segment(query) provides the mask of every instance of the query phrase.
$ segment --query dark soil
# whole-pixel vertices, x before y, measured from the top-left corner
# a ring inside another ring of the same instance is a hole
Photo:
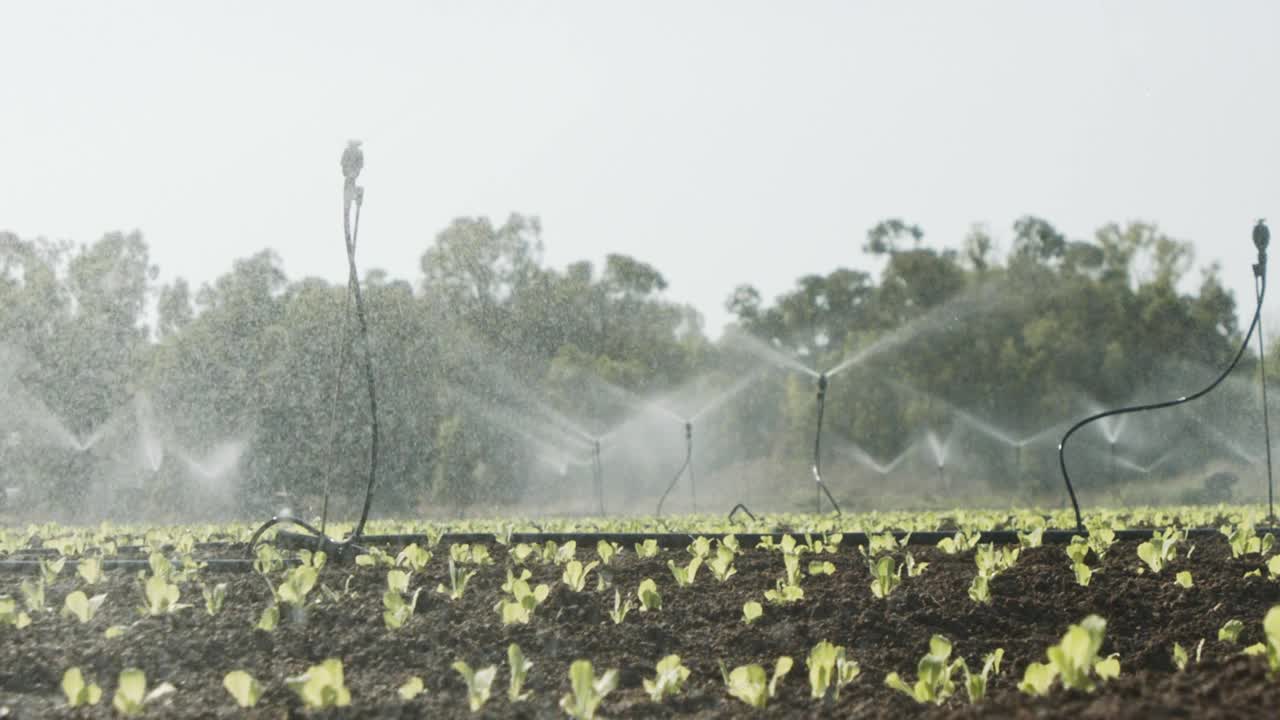
[[[109,594],[98,616],[84,626],[53,611],[35,614],[28,629],[0,628],[0,717],[107,717],[117,674],[129,666],[143,669],[150,685],[169,681],[178,690],[147,711],[157,717],[277,717],[307,714],[283,680],[330,656],[341,659],[354,703],[332,717],[470,717],[463,681],[449,666],[455,661],[500,666],[492,697],[480,714],[486,717],[557,717],[559,698],[569,691],[568,667],[576,659],[590,659],[598,670],[618,668],[621,685],[604,702],[600,714],[610,717],[907,717],[1253,717],[1280,708],[1280,680],[1268,678],[1264,659],[1241,657],[1240,648],[1262,640],[1261,619],[1280,598],[1280,583],[1242,575],[1263,565],[1257,556],[1234,560],[1224,540],[1212,539],[1159,575],[1139,574],[1135,543],[1116,543],[1087,589],[1077,585],[1061,546],[1025,550],[1017,565],[993,580],[991,606],[976,605],[966,593],[975,571],[972,551],[949,557],[932,548],[912,549],[929,566],[922,576],[905,579],[886,601],[872,597],[864,559],[851,547],[829,556],[838,572],[804,579],[805,600],[788,607],[769,606],[753,626],[742,623],[742,603],[762,598],[784,571],[779,554],[749,549],[737,559],[737,574],[721,584],[704,568],[691,588],[677,588],[665,561],[686,562],[683,551],[668,551],[641,561],[629,550],[610,569],[613,583],[631,595],[643,577],[656,579],[665,603],[661,612],[632,612],[620,626],[610,620],[614,591],[597,592],[594,572],[584,593],[573,593],[560,582],[561,567],[530,562],[535,581],[555,585],[529,625],[503,626],[494,608],[505,576],[505,548],[490,548],[499,564],[482,568],[463,599],[453,603],[433,589],[446,581],[447,548],[437,547],[429,569],[411,580],[424,588],[415,618],[397,632],[383,627],[384,568],[326,567],[320,582],[339,592],[351,575],[350,595],[335,603],[314,591],[304,620],[285,617],[272,634],[253,629],[271,594],[259,575],[204,571],[205,582],[228,582],[227,606],[219,616],[207,616],[197,584],[184,585],[182,599],[194,606],[165,618],[140,618],[141,593],[136,575],[115,570],[96,591]],[[1104,654],[1119,653],[1123,676],[1090,695],[1058,689],[1042,700],[1024,696],[1015,689],[1027,663],[1040,660],[1067,628],[1093,612],[1108,619]],[[945,635],[973,667],[998,646],[1005,649],[1004,673],[992,680],[987,703],[969,707],[961,690],[942,708],[920,706],[882,684],[890,670],[914,679],[916,664],[934,633]],[[797,663],[766,711],[758,713],[726,694],[717,664],[761,663],[769,672],[779,655],[790,655]],[[845,647],[863,671],[835,703],[810,700],[804,659],[812,645],[824,639]],[[641,685],[659,659],[676,652],[693,672],[683,694],[660,705],[650,702]],[[67,710],[59,685],[63,671],[72,665],[103,687],[104,699],[95,709]],[[514,641],[532,661],[527,702],[507,702],[506,648]],[[254,711],[240,711],[221,685],[224,674],[245,669],[262,683],[265,692]],[[46,593],[52,609],[83,582],[67,569]],[[1176,641],[1193,653],[1203,637],[1202,660],[1177,673],[1170,654]],[[401,702],[395,690],[412,674],[424,678],[428,691],[411,702]],[[1246,623],[1238,646],[1217,640],[1218,628],[1234,617]],[[0,593],[19,597],[19,574],[0,574]],[[1186,590],[1173,582],[1175,572],[1191,570],[1195,586]],[[130,625],[124,636],[107,641],[102,630],[114,624]]]

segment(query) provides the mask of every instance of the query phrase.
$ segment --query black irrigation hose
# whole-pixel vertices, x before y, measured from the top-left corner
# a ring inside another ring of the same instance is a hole
[[[371,506],[376,477],[379,443],[379,428],[374,374],[367,318],[355,260],[356,241],[358,234],[360,214],[363,200],[363,187],[356,189],[356,209],[354,226],[347,234],[347,245],[350,275],[350,282],[353,288],[358,322],[360,327],[365,356],[365,367],[370,410],[371,440],[369,474],[365,500],[359,522],[347,542],[357,542],[361,536],[367,521]],[[344,204],[344,231],[346,227],[346,217],[349,213],[349,204]]]
[[[1259,370],[1262,399],[1264,436],[1266,451],[1268,491],[1268,519],[1271,524],[1275,524],[1274,501],[1274,488],[1272,472],[1272,452],[1269,425],[1269,407],[1267,395],[1267,388],[1265,354],[1265,341],[1263,335],[1263,323],[1262,318],[1259,314],[1258,321]],[[1260,308],[1265,290],[1265,265],[1260,268],[1255,265],[1255,292]]]
[[[815,435],[813,460],[811,470],[819,491],[816,498],[816,513],[821,514],[821,503],[822,495],[825,494],[838,516],[843,514],[840,508],[824,482],[821,473],[821,440],[823,420],[825,405],[825,398],[828,382],[827,374],[821,374],[818,379],[817,406],[817,425]]]
[[[685,423],[686,441],[686,454],[683,463],[662,495],[658,503],[655,515],[660,517],[665,500],[687,469],[690,470],[691,483],[692,481],[692,425],[689,421]]]
[[[1067,431],[1060,442],[1058,448],[1060,467],[1072,504],[1077,524],[1077,532],[1086,533],[1078,500],[1068,472],[1065,457],[1066,443],[1076,431],[1098,420],[1115,415],[1149,411],[1180,405],[1197,399],[1209,393],[1224,381],[1236,367],[1250,344],[1254,330],[1259,326],[1266,289],[1266,247],[1265,240],[1259,244],[1257,228],[1255,231],[1255,243],[1258,243],[1258,263],[1254,267],[1255,279],[1261,283],[1258,288],[1256,310],[1248,331],[1238,351],[1229,366],[1208,386],[1194,394],[1167,401],[1120,408],[1097,413],[1078,422]],[[1265,226],[1260,221],[1259,226],[1265,231]]]
[[[737,503],[731,510],[728,515],[728,520],[731,522],[736,522],[734,518],[739,511],[743,512],[750,517],[752,521],[757,521],[758,519],[756,515],[752,513],[746,505],[742,503]]]

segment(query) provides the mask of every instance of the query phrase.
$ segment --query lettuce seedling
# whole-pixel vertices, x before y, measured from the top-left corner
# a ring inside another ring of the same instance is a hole
[[[659,548],[656,539],[650,538],[645,540],[641,543],[637,543],[634,547],[638,558],[652,558],[658,556]]]
[[[100,558],[92,557],[82,559],[77,566],[77,573],[88,585],[94,585],[101,581],[103,576],[102,562]]]
[[[1244,628],[1244,623],[1238,619],[1231,619],[1224,624],[1218,631],[1218,640],[1233,643],[1238,643],[1240,634]]]
[[[686,587],[692,584],[696,577],[697,571],[702,562],[702,558],[695,555],[685,567],[678,565],[673,560],[668,560],[667,565],[679,587]]]
[[[610,565],[612,559],[618,555],[621,549],[618,544],[601,539],[597,544],[597,553],[602,564],[606,566]]]
[[[478,572],[474,570],[466,571],[457,566],[451,557],[448,564],[449,572],[450,586],[446,587],[443,583],[438,584],[436,592],[448,596],[452,601],[460,600],[464,595],[469,582]]]
[[[997,548],[993,542],[979,546],[975,554],[975,562],[980,573],[992,578],[1014,566],[1020,554],[1020,548],[1008,547]]]
[[[492,684],[496,675],[497,667],[492,665],[475,672],[465,661],[455,661],[451,667],[462,676],[467,686],[469,706],[472,712],[478,712],[490,698]]]
[[[8,625],[18,629],[22,629],[30,625],[31,621],[29,615],[25,612],[18,610],[16,600],[9,596],[0,596],[0,625]]]
[[[1153,573],[1159,574],[1165,566],[1176,558],[1176,550],[1179,540],[1178,533],[1171,528],[1162,533],[1155,533],[1152,540],[1141,543],[1137,550],[1138,557],[1142,560]]]
[[[1050,663],[1042,663],[1032,662],[1025,668],[1023,681],[1018,685],[1019,690],[1026,694],[1036,696],[1044,696],[1049,693],[1054,682],[1057,678],[1057,669]]]
[[[1088,587],[1091,581],[1094,571],[1086,564],[1082,562],[1074,563],[1072,568],[1077,584],[1083,587]]]
[[[412,595],[408,602],[399,592],[392,590],[385,591],[383,595],[383,603],[385,610],[383,616],[385,626],[389,629],[399,629],[413,616],[422,588],[418,588]]]
[[[205,584],[201,585],[202,594],[205,601],[207,613],[211,616],[215,616],[220,613],[225,601],[227,587],[227,583],[219,583],[211,587]]]
[[[697,536],[688,547],[687,551],[694,557],[705,560],[709,557],[712,549],[712,544],[710,539],[704,536]]]
[[[990,579],[988,575],[979,572],[972,582],[968,590],[968,594],[971,599],[976,602],[989,605],[992,601],[992,597],[990,591]]]
[[[904,693],[920,704],[932,703],[939,706],[954,694],[956,687],[952,678],[954,671],[960,667],[963,661],[948,662],[952,649],[951,641],[940,635],[933,635],[930,641],[930,651],[917,664],[917,680],[913,685],[909,685],[895,672],[888,673],[884,681],[886,686]]]
[[[235,670],[224,675],[223,686],[241,708],[247,708],[254,707],[261,696],[262,692],[260,685],[253,677],[243,670]]]
[[[96,595],[91,598],[87,597],[83,591],[74,591],[65,597],[63,615],[69,615],[76,618],[82,624],[87,623],[92,619],[107,597],[105,593]]]
[[[1275,545],[1275,537],[1270,533],[1259,539],[1254,526],[1246,522],[1234,527],[1227,525],[1219,529],[1221,533],[1226,536],[1234,558],[1239,558],[1248,554],[1267,555]]]
[[[521,649],[517,644],[513,643],[508,646],[508,661],[510,672],[510,682],[508,692],[509,702],[519,702],[527,699],[529,693],[522,692],[524,683],[528,672],[533,666],[532,662],[525,658]]]
[[[565,566],[562,577],[563,582],[574,592],[582,592],[585,588],[586,580],[587,576],[593,569],[599,565],[599,561],[592,561],[584,566],[579,560],[570,560]]]
[[[966,533],[958,530],[952,538],[944,538],[937,543],[937,548],[946,554],[952,555],[973,549],[978,543],[981,537],[979,532]]]
[[[823,575],[833,575],[836,569],[834,564],[829,561],[811,561],[808,565],[807,571],[810,576]]]
[[[1176,583],[1186,589],[1190,589],[1194,585],[1192,574],[1188,571],[1181,571],[1176,574],[1175,581]]]
[[[777,686],[793,667],[793,660],[788,656],[781,656],[776,662],[772,678],[767,677],[764,669],[758,664],[736,667],[731,673],[720,660],[722,677],[730,695],[755,708],[762,709],[766,707],[768,700],[776,695]]]
[[[816,699],[825,699],[830,689],[834,688],[834,699],[838,701],[841,688],[853,681],[860,673],[859,663],[847,659],[844,647],[834,645],[824,639],[812,648],[806,660],[812,697]]]
[[[179,603],[180,591],[177,585],[169,582],[162,576],[153,575],[145,581],[143,590],[145,605],[139,610],[143,615],[158,616],[173,613],[191,606],[185,603]]]
[[[276,592],[277,596],[280,601],[299,609],[305,605],[306,597],[316,584],[318,577],[318,572],[314,567],[307,565],[301,565],[288,571]]]
[[[253,565],[255,571],[264,576],[271,574],[284,567],[285,560],[284,556],[273,545],[263,544],[258,546],[255,552],[255,559]]]
[[[387,567],[396,567],[395,559],[386,552],[377,547],[369,547],[367,553],[356,555],[355,562],[357,566],[366,567],[372,567],[380,565]]]
[[[614,669],[608,670],[599,678],[595,677],[594,670],[591,662],[587,660],[576,660],[571,666],[569,673],[572,691],[561,698],[559,705],[568,715],[579,720],[592,720],[604,697],[617,687],[619,673]]]
[[[421,677],[417,676],[411,676],[407,681],[398,688],[397,692],[401,699],[407,702],[412,700],[425,691],[425,684]]]
[[[798,584],[791,584],[780,578],[776,583],[775,589],[766,590],[764,594],[767,601],[775,605],[785,605],[800,601],[804,598],[804,592],[802,587]]]
[[[302,675],[286,679],[286,686],[296,694],[307,708],[314,709],[350,706],[351,696],[345,685],[343,665],[339,659],[331,658],[311,667]]]
[[[762,616],[763,608],[759,602],[749,601],[743,604],[743,610],[744,622],[749,625]]]
[[[643,677],[643,686],[652,701],[660,704],[666,697],[677,695],[681,690],[690,673],[689,669],[682,665],[680,656],[672,654],[665,657],[656,664],[656,677],[652,680]]]
[[[978,673],[972,673],[969,669],[967,664],[962,658],[957,661],[962,672],[967,695],[970,704],[975,704],[984,701],[990,676],[999,674],[1004,652],[1003,648],[999,648],[984,657],[982,670]]]
[[[610,612],[610,616],[614,624],[620,624],[624,621],[626,616],[634,606],[629,596],[623,601],[619,590],[615,588],[615,596],[614,607]]]
[[[279,607],[273,604],[267,607],[262,614],[255,628],[267,632],[272,632],[277,627],[279,619]]]
[[[570,540],[555,550],[551,559],[556,565],[562,565],[576,558],[576,541]],[[555,543],[550,543],[553,547]]]
[[[1093,675],[1104,681],[1117,677],[1121,671],[1117,654],[1103,659],[1098,658],[1105,633],[1106,621],[1099,616],[1091,615],[1077,625],[1072,625],[1064,635],[1061,642],[1047,650],[1049,662],[1047,666],[1035,663],[1028,666],[1023,682],[1019,687],[1025,693],[1042,695],[1047,693],[1055,678],[1059,679],[1066,688],[1092,692],[1096,686],[1093,680]]]
[[[396,556],[395,563],[397,567],[407,567],[413,572],[422,572],[432,558],[432,553],[416,544],[412,543],[401,550],[399,554]]]
[[[885,555],[877,560],[873,569],[873,579],[870,585],[871,591],[876,598],[884,599],[901,584],[902,568],[897,566],[892,556]]]
[[[1068,545],[1064,548],[1073,565],[1085,563],[1090,549],[1089,541],[1083,537],[1078,535],[1073,535]]]
[[[62,555],[55,559],[39,559],[39,565],[41,573],[41,578],[45,585],[52,585],[64,567],[67,559]]]
[[[327,562],[327,554],[323,551],[312,551],[308,549],[298,550],[297,557],[301,565],[313,568],[317,571],[323,569]]]
[[[116,690],[113,697],[113,708],[122,715],[136,715],[141,714],[147,704],[174,692],[176,688],[171,684],[166,682],[147,693],[145,673],[138,669],[126,669],[120,673]]]
[[[1245,649],[1244,653],[1250,655],[1263,656],[1267,659],[1269,670],[1272,675],[1280,674],[1280,606],[1274,606],[1269,610],[1264,619],[1263,627],[1265,638],[1264,642],[1253,645]]]
[[[735,557],[735,552],[723,545],[719,545],[716,549],[715,555],[707,561],[707,565],[713,575],[718,581],[723,582],[736,573],[736,569],[733,564]]]
[[[1037,548],[1042,546],[1045,529],[1042,525],[1028,530],[1024,531],[1018,533],[1019,545],[1023,548]]]
[[[503,599],[498,601],[495,608],[502,617],[504,625],[513,623],[526,624],[530,621],[533,611],[549,596],[550,588],[545,584],[540,584],[531,589],[526,578],[515,578],[509,577],[510,591],[513,597],[509,600]],[[522,572],[522,576],[526,575],[527,571]]]
[[[65,671],[61,683],[61,687],[67,699],[68,707],[94,706],[99,702],[102,694],[101,688],[95,684],[86,682],[79,667],[72,667]]]
[[[662,606],[662,599],[657,589],[656,582],[649,578],[645,578],[640,583],[637,592],[641,605],[640,612],[647,612],[651,610],[661,610]]]

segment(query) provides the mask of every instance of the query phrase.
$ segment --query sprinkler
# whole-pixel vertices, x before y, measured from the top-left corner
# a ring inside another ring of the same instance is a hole
[[[360,140],[352,140],[342,155],[341,164],[344,177],[343,196],[343,228],[348,261],[348,300],[353,298],[365,357],[365,371],[370,412],[371,439],[368,480],[365,499],[358,524],[347,539],[337,542],[328,537],[323,530],[327,518],[328,490],[326,486],[320,530],[294,517],[276,515],[260,526],[250,538],[247,553],[251,555],[261,535],[272,526],[285,523],[296,524],[317,537],[317,549],[324,549],[332,559],[343,559],[362,550],[357,543],[363,534],[371,506],[376,476],[379,442],[379,430],[375,381],[367,317],[355,257],[360,217],[365,189],[356,183],[364,161]],[[353,203],[355,208],[354,217],[352,213]]]
[[[1267,466],[1269,522],[1275,524],[1271,448],[1269,426],[1269,411],[1265,371],[1265,357],[1262,316],[1260,310],[1256,318],[1258,329],[1259,370],[1262,400],[1264,432]],[[1266,277],[1267,250],[1269,243],[1269,230],[1264,220],[1259,220],[1253,230],[1252,238],[1258,254],[1258,261],[1252,266],[1255,283],[1255,292],[1259,309],[1262,305],[1265,292]]]
[[[683,463],[662,495],[657,506],[656,515],[660,516],[665,500],[680,478],[687,470],[690,478],[691,494],[694,509],[696,513],[696,492],[692,461],[693,445],[693,429],[692,422],[685,420],[684,425],[686,444],[686,454]]]
[[[842,515],[842,511],[830,493],[822,479],[821,470],[821,439],[826,392],[828,385],[828,375],[824,373],[817,377],[817,422],[815,435],[813,459],[811,468],[813,476],[817,485],[816,504],[816,512],[820,515],[822,497],[824,493],[832,505],[837,515]]]
[[[1254,315],[1244,340],[1229,366],[1208,386],[1193,394],[1162,402],[1114,409],[1097,413],[1078,422],[1065,433],[1058,446],[1060,468],[1073,508],[1079,533],[1086,534],[1079,503],[1072,484],[1065,460],[1065,451],[1068,440],[1080,429],[1094,422],[1111,416],[1155,410],[1180,405],[1202,397],[1218,387],[1237,366],[1244,353],[1250,345],[1255,329],[1259,330],[1259,340],[1261,344],[1261,317],[1266,288],[1266,252],[1269,241],[1269,232],[1264,220],[1259,220],[1253,230],[1253,241],[1257,250],[1257,261],[1252,267],[1254,276],[1257,303]],[[1274,522],[1274,491],[1272,483],[1270,457],[1270,441],[1267,433],[1269,521]],[[1264,432],[1269,422],[1265,411],[1265,376],[1263,381],[1264,413]]]

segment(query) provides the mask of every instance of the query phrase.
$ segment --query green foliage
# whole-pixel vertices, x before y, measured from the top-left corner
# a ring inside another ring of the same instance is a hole
[[[686,587],[692,584],[696,577],[697,571],[702,562],[702,557],[695,555],[686,566],[677,565],[674,561],[668,560],[667,565],[679,587]]]
[[[736,556],[734,551],[722,544],[717,546],[715,553],[707,562],[707,566],[717,580],[723,582],[727,580],[737,572],[733,562]]]
[[[897,566],[892,556],[885,555],[879,558],[875,563],[872,569],[873,578],[870,586],[872,593],[876,598],[883,599],[888,597],[901,583],[902,567]]]
[[[615,588],[615,596],[613,608],[610,612],[610,617],[615,624],[620,624],[625,620],[626,616],[634,606],[629,596],[623,601],[620,591]]]
[[[1018,687],[1025,693],[1037,695],[1047,694],[1055,680],[1060,680],[1065,688],[1091,692],[1095,689],[1094,675],[1104,681],[1117,677],[1121,671],[1118,656],[1114,655],[1099,659],[1099,654],[1105,635],[1106,621],[1099,616],[1091,615],[1077,625],[1072,625],[1064,635],[1061,642],[1047,650],[1048,664],[1032,663],[1027,667],[1023,681]]]
[[[565,568],[562,577],[563,582],[574,592],[582,592],[585,588],[587,575],[600,563],[593,561],[584,566],[579,560],[571,560],[565,564]]]
[[[474,570],[467,571],[456,565],[454,559],[450,558],[448,566],[449,570],[450,586],[446,587],[443,583],[437,585],[436,592],[447,596],[454,601],[460,600],[464,595],[469,582],[478,572]]]
[[[315,586],[318,578],[318,573],[315,567],[308,565],[301,565],[291,569],[286,573],[283,581],[277,589],[277,595],[280,601],[298,608],[304,607],[306,601],[306,597]]]
[[[60,555],[58,558],[52,559],[43,558],[39,560],[41,579],[46,586],[54,583],[65,565],[66,558]]]
[[[401,699],[407,702],[411,701],[425,691],[425,684],[421,677],[417,676],[411,676],[408,680],[397,689],[397,693]]]
[[[855,679],[860,673],[861,669],[858,663],[847,658],[845,648],[841,646],[836,646],[825,640],[820,642],[812,648],[806,660],[812,697],[816,699],[825,699],[830,691],[834,691],[833,698],[838,701],[841,689]]]
[[[107,597],[105,593],[96,595],[91,598],[87,597],[83,591],[75,591],[68,594],[64,601],[64,607],[63,614],[76,618],[82,624],[87,623],[93,618]]]
[[[227,587],[227,583],[219,583],[211,586],[204,584],[201,585],[202,594],[205,601],[207,613],[211,616],[215,616],[220,613],[225,602]]]
[[[768,700],[775,696],[778,685],[792,669],[794,661],[788,656],[782,656],[776,661],[773,676],[768,677],[764,668],[756,664],[736,667],[729,672],[721,661],[720,666],[722,677],[730,695],[755,708],[762,709],[766,707]]]
[[[743,613],[744,621],[748,626],[761,617],[763,609],[760,603],[753,601],[749,601],[743,604]]]
[[[596,678],[591,662],[587,660],[578,660],[571,664],[569,674],[572,692],[562,697],[559,705],[569,716],[581,720],[591,720],[604,698],[617,686],[618,678],[617,670],[608,670],[600,678]]]
[[[609,566],[614,558],[620,553],[621,549],[618,544],[602,539],[597,542],[597,553],[603,565]]]
[[[657,589],[656,582],[649,578],[646,578],[641,581],[637,590],[637,595],[640,601],[640,608],[641,612],[645,612],[662,609],[662,599]]]
[[[989,677],[1000,674],[1000,666],[1005,652],[1001,647],[984,657],[983,664],[981,671],[976,673],[971,672],[966,662],[961,658],[958,662],[964,678],[964,684],[970,704],[976,704],[981,702],[985,699]]]
[[[531,619],[534,611],[549,595],[550,589],[547,585],[541,584],[531,588],[527,580],[528,575],[526,570],[519,578],[508,576],[508,585],[504,585],[504,590],[512,594],[509,599],[500,599],[495,608],[500,615],[504,625],[513,624],[527,624]]]
[[[149,692],[147,691],[145,674],[140,669],[125,669],[118,676],[117,688],[113,697],[113,709],[122,715],[132,716],[141,714],[147,705],[175,691],[174,686],[168,683],[163,683]]]
[[[532,667],[532,662],[525,657],[520,647],[513,642],[508,648],[508,664],[510,671],[510,680],[508,692],[508,698],[512,703],[526,700],[529,694],[522,691],[528,672]]]
[[[657,663],[655,679],[643,678],[643,687],[653,702],[660,703],[667,697],[679,694],[690,673],[689,669],[682,665],[680,656],[672,654],[665,657]]]
[[[98,685],[86,682],[79,667],[71,667],[65,671],[61,683],[61,688],[66,698],[69,707],[93,706],[99,702],[102,694],[101,689]]]
[[[637,557],[643,559],[656,557],[659,551],[659,547],[656,540],[657,539],[649,538],[634,546]]]
[[[345,707],[351,705],[351,695],[345,685],[343,665],[339,659],[329,658],[317,665],[311,666],[304,674],[286,679],[286,686],[298,696],[307,709],[321,709],[335,707]]]
[[[1152,540],[1141,543],[1138,547],[1137,552],[1138,556],[1152,572],[1157,574],[1161,572],[1165,566],[1176,558],[1176,550],[1181,538],[1175,529],[1170,528],[1162,533],[1155,533]]]
[[[235,670],[224,675],[223,686],[241,708],[249,708],[254,707],[261,696],[262,692],[260,685],[251,675],[242,670]]]
[[[982,535],[978,532],[966,533],[958,530],[954,536],[949,538],[944,538],[937,543],[938,549],[949,555],[965,552],[976,547]]]
[[[77,573],[88,585],[95,585],[103,579],[102,560],[96,557],[90,557],[81,559],[77,567]]]
[[[427,565],[432,558],[432,553],[426,549],[422,548],[416,543],[411,543],[400,551],[396,556],[395,563],[396,567],[405,567],[409,568],[411,572],[420,572],[425,569]]]
[[[1244,628],[1244,623],[1238,619],[1230,619],[1218,631],[1218,640],[1235,644],[1239,642],[1239,636]]]
[[[142,614],[153,616],[159,616],[175,612],[190,607],[190,604],[179,603],[180,591],[176,584],[167,582],[164,577],[154,575],[146,579],[143,585],[144,605],[141,609]]]
[[[1188,571],[1179,571],[1175,577],[1175,582],[1185,589],[1190,589],[1194,584],[1192,574]]]
[[[495,678],[497,670],[496,666],[489,666],[477,671],[473,670],[465,661],[455,661],[451,666],[463,679],[467,687],[469,707],[472,712],[478,712],[490,698],[492,685]]]
[[[954,694],[956,687],[953,677],[955,671],[963,664],[962,660],[947,662],[953,649],[950,641],[943,636],[935,635],[931,637],[929,653],[922,657],[917,666],[917,679],[914,684],[909,684],[895,672],[888,673],[884,681],[886,686],[899,691],[921,704],[932,703],[939,706]]]
[[[275,630],[278,624],[279,618],[279,610],[278,606],[273,604],[264,609],[255,627],[260,630],[267,632],[271,632]]]

